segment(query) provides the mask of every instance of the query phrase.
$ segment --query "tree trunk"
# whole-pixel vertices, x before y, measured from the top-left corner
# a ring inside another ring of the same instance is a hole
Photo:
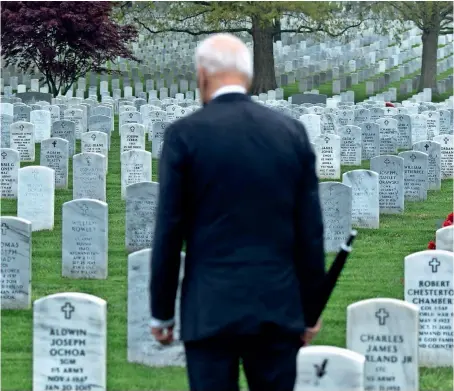
[[[422,57],[421,74],[418,92],[420,92],[425,88],[431,88],[433,93],[436,94],[437,92],[437,85],[436,81],[437,73],[437,56],[438,42],[439,30],[437,25],[435,28],[425,31],[423,31],[422,38],[423,50]]]
[[[254,16],[252,19],[253,54],[254,66],[254,78],[251,89],[251,93],[255,95],[272,90],[277,88],[274,65],[273,40],[274,26],[270,23],[267,24],[261,20],[259,16]]]
[[[275,31],[273,42],[281,41],[281,22],[279,18],[277,18],[274,23],[274,27]]]

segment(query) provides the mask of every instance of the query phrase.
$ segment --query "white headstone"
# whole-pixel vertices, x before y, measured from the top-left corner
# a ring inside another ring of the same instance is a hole
[[[29,166],[24,168],[19,169],[18,182],[17,216],[31,222],[32,226],[32,231],[47,230],[52,230],[54,225],[54,208],[55,186],[54,170],[48,167],[36,166]]]
[[[450,226],[443,227],[437,230],[436,233],[436,249],[439,250],[443,250],[447,251],[454,252],[454,244],[453,246],[454,238],[454,225],[450,225]]]
[[[19,154],[16,150],[8,148],[0,148],[1,162],[0,189],[1,198],[17,199],[18,191],[18,173],[20,166],[20,159]]]
[[[30,113],[30,122],[34,124],[35,128],[34,127],[35,133],[35,142],[41,142],[42,140],[50,138],[51,128],[51,124],[52,124],[50,112],[47,110],[32,110]]]
[[[365,367],[365,390],[374,391],[390,390],[419,391],[418,352],[418,309],[416,305],[395,299],[378,298],[365,300],[347,306],[347,348],[365,356],[366,360]]]
[[[106,302],[98,297],[83,293],[68,292],[55,294],[44,297],[35,301],[33,307],[33,390],[39,391],[43,390],[88,390],[106,391],[106,371],[107,329]]]
[[[308,346],[300,349],[297,356],[297,374],[295,384],[294,391],[315,391],[319,390],[332,391],[364,391],[364,378],[365,356],[342,348],[331,346]]]
[[[31,302],[31,236],[32,228],[30,222],[20,218],[9,216],[0,216],[1,236],[1,298],[0,305],[1,309],[29,309]]]
[[[426,367],[433,367],[452,366],[453,360],[453,302],[454,298],[453,273],[454,253],[438,249],[436,250],[428,250],[415,253],[405,257],[405,300],[419,307],[419,365]]]
[[[123,199],[125,197],[126,187],[132,184],[142,182],[151,182],[152,178],[152,157],[150,152],[143,150],[135,149],[121,153],[121,194]]]

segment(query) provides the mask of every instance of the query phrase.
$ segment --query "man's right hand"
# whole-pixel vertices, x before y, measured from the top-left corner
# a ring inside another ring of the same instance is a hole
[[[309,344],[317,334],[320,331],[322,323],[321,319],[319,319],[315,325],[313,327],[307,328],[301,338],[304,345],[305,346],[309,345]]]

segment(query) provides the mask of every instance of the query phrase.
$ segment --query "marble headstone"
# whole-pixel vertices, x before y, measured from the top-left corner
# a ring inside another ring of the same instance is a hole
[[[340,162],[341,150],[341,140],[340,136],[334,135],[326,135],[315,137],[314,141],[317,163],[317,173],[319,178],[328,179],[339,179],[341,172]]]
[[[411,136],[412,132],[411,123],[411,116],[404,114],[399,114],[393,117],[397,122],[397,140],[398,148],[403,148],[407,149],[411,148]]]
[[[310,142],[314,142],[315,139],[321,135],[321,129],[320,116],[319,116],[315,114],[302,114],[299,119],[303,124],[309,138]]]
[[[364,376],[365,356],[342,348],[331,346],[309,346],[300,349],[297,356],[297,374],[295,384],[293,391],[364,391]]]
[[[47,110],[33,110],[30,114],[30,122],[34,124],[35,136],[35,141],[36,143],[40,142],[45,139],[50,138],[51,130],[51,124],[52,124],[50,112]]]
[[[133,184],[126,187],[126,214],[125,245],[128,252],[137,251],[151,247],[155,228],[159,191],[159,183],[155,182],[143,182]]]
[[[452,366],[453,360],[453,302],[454,298],[453,273],[454,253],[442,250],[436,250],[428,250],[414,253],[405,257],[405,300],[419,308],[419,365],[426,367],[435,367]]]
[[[95,199],[106,202],[106,169],[105,156],[95,153],[87,152],[74,155],[73,160],[73,199],[87,198],[91,199]]]
[[[20,157],[20,161],[29,162],[35,160],[35,149],[34,130],[34,126],[32,123],[21,121],[13,123],[10,127],[10,147],[18,151]]]
[[[76,151],[76,147],[75,140],[76,142],[75,130],[75,126],[76,126],[74,122],[69,120],[62,120],[53,122],[51,130],[51,138],[60,138],[64,139],[68,141],[68,152],[70,157],[72,158]]]
[[[347,348],[366,357],[365,370],[365,390],[373,391],[392,390],[419,391],[418,348],[418,306],[396,299],[379,298],[364,300],[347,306]]]
[[[179,339],[179,306],[180,286],[178,290],[175,306],[175,318],[176,323],[174,331],[174,341],[171,345],[163,346],[158,343],[154,338],[150,337],[149,328],[149,307],[150,299],[149,294],[151,249],[144,249],[129,254],[128,259],[128,301],[127,324],[127,357],[128,362],[138,363],[154,367],[185,366],[186,362],[183,344]],[[184,261],[184,254],[182,253],[183,263]],[[180,280],[181,285],[181,275]]]
[[[413,144],[413,150],[425,153],[428,155],[428,190],[441,190],[441,147],[440,143],[433,141],[426,140]]]
[[[48,167],[36,166],[30,166],[19,169],[18,180],[18,189],[17,216],[31,222],[32,226],[32,231],[47,230],[52,230],[54,225],[54,209],[55,187],[54,170]]]
[[[450,179],[454,177],[454,136],[452,135],[445,134],[434,137],[433,141],[440,144],[440,154],[441,158],[440,162],[441,170],[441,179]]]
[[[10,148],[10,129],[11,125],[13,122],[13,117],[12,115],[4,114],[0,114],[0,123],[1,143],[1,147],[4,148]]]
[[[341,165],[354,166],[361,165],[362,142],[361,139],[362,132],[360,127],[351,125],[346,125],[348,126],[343,126],[338,129],[338,134],[341,138]]]
[[[152,160],[150,152],[143,150],[134,149],[121,154],[121,192],[122,198],[124,198],[126,189],[127,186],[135,183],[144,182],[151,182],[152,178]]]
[[[96,131],[88,131],[90,132],[83,133],[81,139],[81,153],[90,152],[99,153],[105,157],[106,169],[106,173],[108,168],[108,152],[109,138],[107,133]]]
[[[1,299],[0,303],[1,309],[29,309],[31,302],[31,234],[32,230],[30,222],[20,218],[9,216],[0,216],[1,236]]]
[[[43,140],[41,143],[40,156],[40,165],[54,169],[55,175],[55,189],[67,189],[68,185],[68,163],[69,159],[68,152],[68,141],[61,138],[51,138]]]
[[[404,159],[393,155],[384,155],[375,157],[370,160],[370,170],[379,173],[379,201],[380,213],[385,214],[399,214],[404,212]]]
[[[442,227],[436,231],[436,249],[454,252],[454,248],[453,244],[454,240],[454,226],[452,225],[450,226]]]
[[[339,182],[319,182],[319,194],[322,211],[324,228],[324,244],[325,252],[338,252],[342,243],[347,239],[352,227],[352,191],[351,187]]]
[[[361,123],[362,137],[362,160],[369,160],[374,157],[379,155],[380,142],[379,133],[379,128],[378,124],[374,123]]]
[[[46,296],[35,301],[33,307],[33,390],[88,390],[106,391],[107,327],[106,301],[99,298],[85,293],[67,292]]]
[[[20,166],[20,160],[19,153],[15,150],[8,148],[0,148],[1,164],[1,171],[0,180],[1,198],[17,199],[18,191],[18,173]]]
[[[379,177],[378,173],[368,170],[357,170],[349,171],[343,174],[342,181],[345,185],[351,186],[352,190],[352,225],[355,227],[362,228],[379,229]]]
[[[63,204],[62,213],[62,273],[63,277],[90,279],[107,279],[108,222],[108,207],[106,203],[101,201],[88,199],[77,199]]]
[[[152,157],[155,158],[159,158],[159,147],[161,143],[164,139],[165,129],[171,124],[167,122],[155,122],[152,126],[152,134],[151,138],[152,142]]]
[[[120,129],[120,154],[131,150],[145,150],[145,126],[137,123],[129,123],[121,126]]]
[[[379,141],[380,145],[379,149],[380,155],[392,154],[397,152],[398,144],[398,138],[397,121],[392,118],[379,118],[376,122],[379,126]]]
[[[427,199],[428,177],[428,156],[426,153],[415,151],[407,151],[397,154],[404,159],[404,178],[405,200],[408,201],[423,201]]]

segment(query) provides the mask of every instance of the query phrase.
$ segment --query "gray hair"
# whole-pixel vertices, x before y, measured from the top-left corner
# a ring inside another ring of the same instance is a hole
[[[197,48],[195,56],[196,66],[205,69],[210,74],[222,72],[235,71],[245,75],[249,81],[253,78],[253,62],[251,54],[247,46],[238,38],[230,34],[216,34],[202,41]]]

